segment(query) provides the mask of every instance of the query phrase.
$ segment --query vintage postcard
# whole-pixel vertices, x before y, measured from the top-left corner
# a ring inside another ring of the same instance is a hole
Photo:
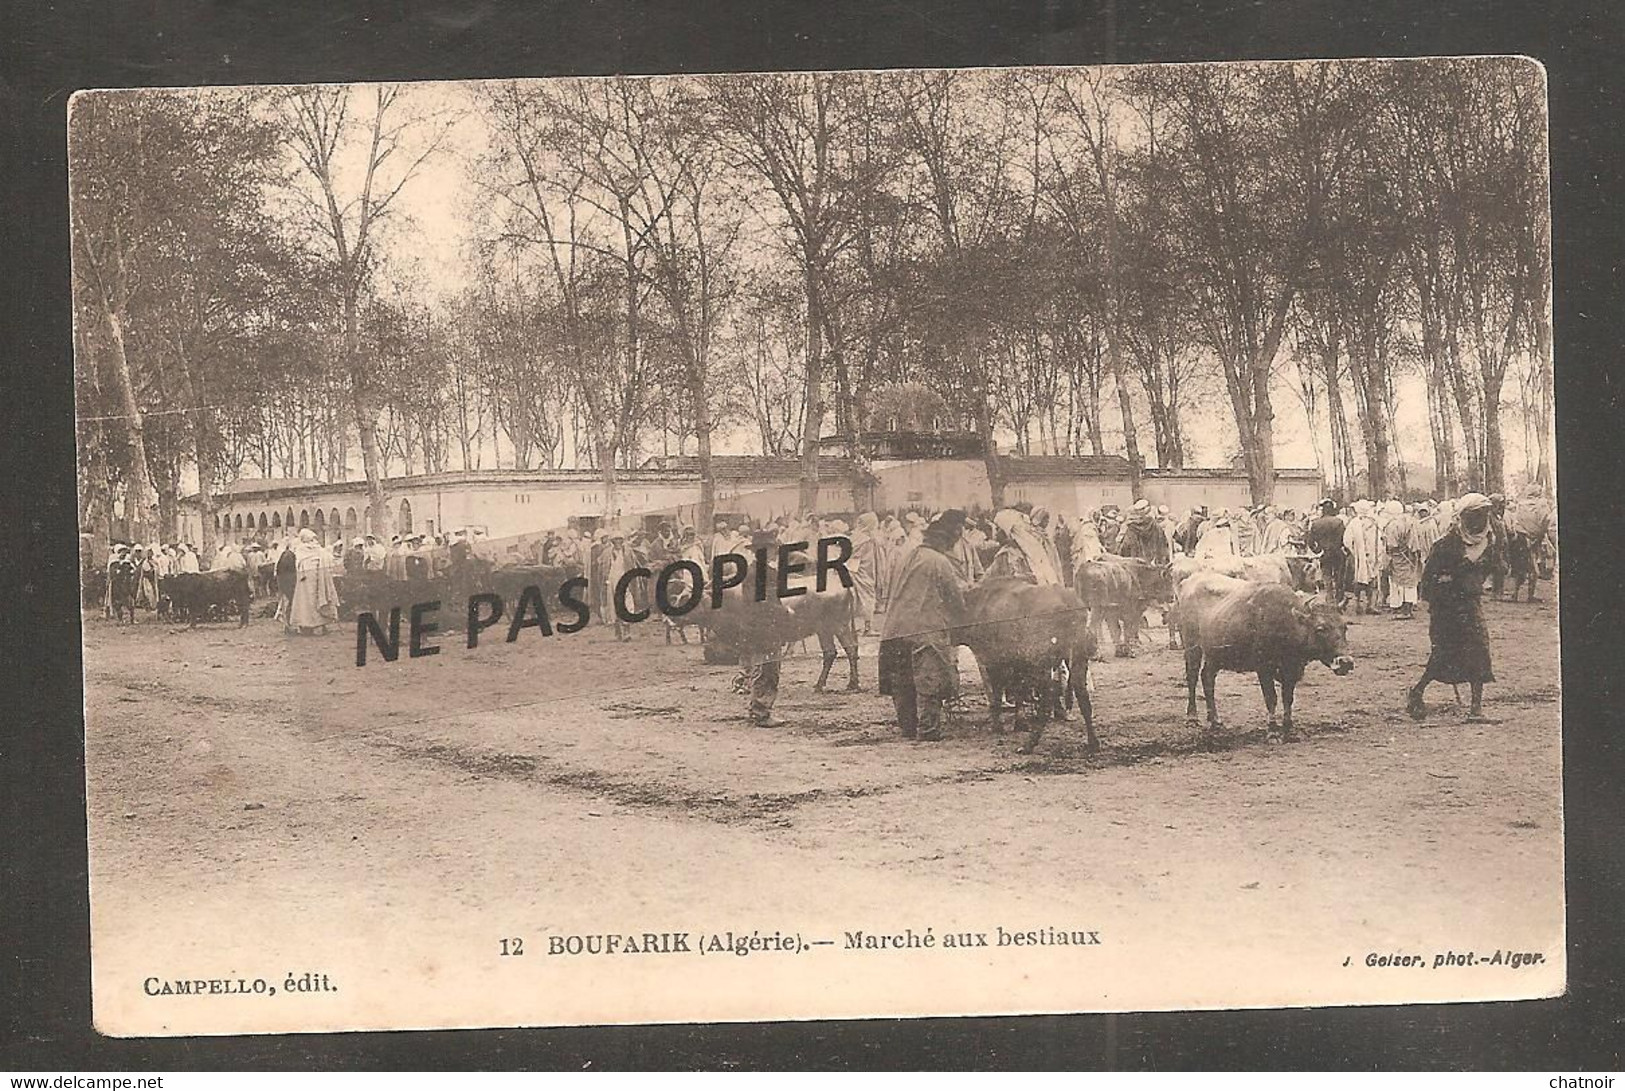
[[[1472,58],[87,91],[71,100],[70,139],[94,1011],[98,1029],[119,1036],[1440,1002],[1557,996],[1566,984],[1545,78],[1527,58]]]

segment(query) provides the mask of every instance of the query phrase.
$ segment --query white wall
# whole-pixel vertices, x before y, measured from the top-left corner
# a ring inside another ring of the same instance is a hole
[[[474,481],[462,484],[394,485],[388,490],[392,516],[398,519],[403,500],[410,505],[413,529],[424,533],[468,526],[484,527],[491,538],[505,538],[567,526],[572,517],[605,516],[603,483],[584,477],[568,480]],[[876,462],[873,505],[878,511],[905,508],[990,507],[992,498],[981,460]],[[295,529],[303,512],[314,528],[316,510],[322,510],[327,524],[336,510],[343,525],[353,508],[358,524],[321,527],[325,540],[365,532],[367,503],[364,484],[346,483],[267,499],[230,498],[219,504],[219,515],[232,523],[231,537],[247,537],[258,534],[258,516],[292,512]],[[1069,517],[1110,503],[1126,508],[1132,500],[1127,480],[1063,477],[1013,482],[1006,489],[1007,503],[1026,502]],[[645,513],[660,513],[681,524],[697,519],[698,482],[633,473],[619,483],[616,517],[630,524]],[[1145,478],[1145,495],[1153,504],[1165,504],[1176,513],[1204,503],[1211,509],[1248,505],[1250,494],[1246,478],[1171,474]],[[799,483],[791,479],[767,484],[719,483],[715,509],[766,520],[799,509]],[[1276,505],[1305,511],[1320,499],[1321,484],[1316,479],[1285,478],[1277,480]],[[849,511],[853,504],[849,488],[842,482],[825,482],[819,491],[819,511]],[[196,509],[183,505],[180,520],[182,539],[201,542]],[[287,535],[287,527],[265,531],[265,539]],[[234,521],[239,514],[246,524],[239,534]]]

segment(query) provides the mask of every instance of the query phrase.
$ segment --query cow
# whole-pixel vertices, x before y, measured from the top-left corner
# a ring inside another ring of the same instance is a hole
[[[1316,575],[1313,557],[1284,553],[1271,553],[1251,556],[1225,555],[1204,558],[1188,557],[1176,558],[1171,565],[1170,578],[1174,606],[1168,611],[1169,648],[1179,648],[1179,630],[1178,612],[1182,586],[1192,576],[1199,572],[1215,573],[1257,584],[1276,584],[1306,593],[1314,591]]]
[[[255,585],[258,593],[267,596],[275,596],[278,592],[275,560],[266,560],[258,564],[255,568]]]
[[[1006,695],[1015,702],[1018,722],[1023,702],[1034,706],[1029,736],[1020,752],[1031,753],[1041,737],[1046,719],[1059,712],[1063,699],[1076,698],[1086,728],[1088,751],[1098,751],[1099,743],[1094,729],[1092,704],[1088,692],[1088,665],[1098,646],[1085,602],[1074,592],[1064,587],[1032,584],[1016,577],[990,577],[966,592],[967,624],[953,631],[956,644],[970,647],[987,678],[992,731],[1002,733],[1000,715]]]
[[[1342,677],[1355,668],[1346,644],[1346,622],[1334,607],[1302,601],[1292,589],[1277,583],[1255,583],[1211,572],[1200,572],[1188,578],[1181,588],[1180,623],[1185,649],[1187,720],[1196,726],[1195,686],[1200,673],[1207,713],[1207,730],[1210,735],[1220,727],[1214,694],[1217,674],[1222,670],[1256,674],[1268,713],[1270,734],[1276,732],[1276,681],[1280,683],[1283,714],[1280,725],[1281,738],[1291,738],[1294,690],[1310,661],[1320,661]]]
[[[710,631],[712,644],[707,653],[707,662],[719,661],[743,647],[782,647],[810,636],[817,636],[822,654],[822,667],[813,691],[824,692],[839,649],[845,652],[850,667],[846,692],[860,692],[855,592],[838,584],[823,591],[809,589],[805,595],[756,601],[743,585],[727,590],[717,610],[702,604],[695,612],[708,611],[698,623]]]
[[[1077,566],[1075,574],[1075,591],[1090,611],[1091,621],[1103,636],[1110,634],[1117,657],[1133,657],[1141,623],[1148,605],[1170,601],[1174,594],[1169,580],[1170,566],[1104,553]]]
[[[246,570],[171,574],[160,579],[160,599],[168,598],[170,615],[177,620],[186,620],[190,629],[201,621],[209,620],[213,610],[219,608],[223,617],[238,616],[239,628],[248,626],[253,595],[250,577]]]

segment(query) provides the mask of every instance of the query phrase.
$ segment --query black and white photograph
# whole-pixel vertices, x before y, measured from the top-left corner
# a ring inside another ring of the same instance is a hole
[[[1147,1011],[1529,999],[1563,994],[1566,969],[1555,412],[1546,73],[1528,57],[816,72],[88,90],[72,96],[68,126],[93,1004],[97,1030],[117,1036]]]

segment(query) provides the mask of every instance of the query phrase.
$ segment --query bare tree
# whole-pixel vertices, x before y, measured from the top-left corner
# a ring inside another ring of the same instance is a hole
[[[378,425],[382,391],[360,352],[360,311],[379,264],[379,230],[400,194],[441,146],[453,119],[412,114],[404,97],[409,93],[397,85],[380,85],[364,90],[330,86],[303,87],[286,92],[281,106],[286,140],[301,167],[304,183],[293,190],[305,201],[307,227],[322,244],[338,297],[340,371],[347,385],[351,413],[360,445],[370,508],[370,532],[382,537],[390,534],[393,522],[385,494]],[[353,148],[360,153],[360,181],[348,185],[342,164]],[[360,100],[366,103],[365,116],[355,116],[351,108]]]
[[[809,511],[817,505],[819,440],[826,411],[824,397],[827,331],[840,320],[830,314],[838,304],[831,280],[835,261],[851,239],[858,208],[870,187],[870,180],[855,168],[851,152],[863,145],[849,135],[849,128],[863,123],[864,77],[836,72],[779,76],[709,76],[704,84],[718,120],[717,132],[728,162],[765,186],[777,208],[780,250],[798,270],[805,301],[804,389],[799,506]]]
[[[1113,106],[1115,91],[1109,69],[1056,73],[1049,86],[1055,104],[1048,135],[1056,178],[1048,192],[1059,221],[1068,228],[1079,251],[1097,253],[1106,364],[1116,389],[1133,496],[1140,499],[1142,459],[1125,363],[1124,291],[1119,272],[1124,263],[1120,160]]]
[[[145,109],[133,98],[108,91],[75,96],[70,127],[70,186],[75,284],[85,305],[75,309],[78,316],[97,315],[103,328],[101,339],[85,338],[85,345],[105,344],[112,406],[117,407],[128,452],[122,476],[127,490],[124,507],[130,533],[137,538],[149,538],[158,499],[148,462],[146,420],[136,394],[136,380],[129,353],[128,330],[130,302],[139,289],[139,258],[152,239],[150,197],[138,174],[117,169],[120,163],[132,161],[148,172],[180,174],[189,149],[184,140],[172,139],[180,124],[166,125],[184,107],[164,96],[156,99]]]
[[[1329,185],[1344,170],[1356,120],[1345,95],[1346,73],[1333,62],[1270,67],[1180,69],[1153,73],[1178,122],[1175,178],[1179,195],[1176,227],[1184,236],[1204,338],[1220,359],[1255,504],[1273,499],[1275,476],[1274,410],[1270,388],[1277,357],[1324,218]]]
[[[923,176],[923,206],[936,236],[936,248],[920,262],[921,285],[934,297],[925,312],[944,366],[944,374],[980,434],[994,506],[1002,506],[1005,486],[995,438],[995,388],[987,352],[998,320],[1009,311],[1009,295],[1018,259],[1010,242],[1031,202],[1023,203],[1009,164],[1021,152],[1022,128],[1007,112],[969,110],[973,92],[963,72],[910,73],[901,78],[902,112],[900,136]]]

